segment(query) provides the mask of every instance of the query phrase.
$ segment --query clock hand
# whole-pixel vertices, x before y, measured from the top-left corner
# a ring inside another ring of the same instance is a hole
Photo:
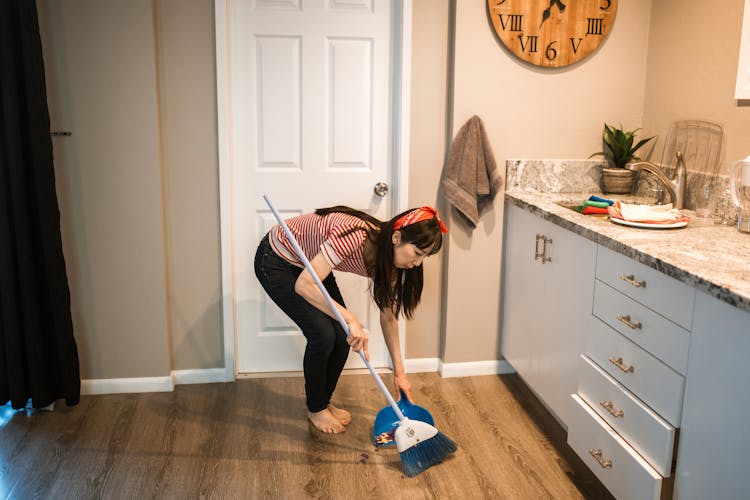
[[[540,29],[543,24],[550,16],[552,7],[556,5],[561,13],[565,10],[566,6],[561,0],[550,0],[550,4],[543,12],[542,16],[542,20],[540,24]]]
[[[549,6],[543,11],[542,16],[542,20],[540,24],[540,29],[543,24],[549,17],[551,14],[551,9],[557,0],[550,0]]]

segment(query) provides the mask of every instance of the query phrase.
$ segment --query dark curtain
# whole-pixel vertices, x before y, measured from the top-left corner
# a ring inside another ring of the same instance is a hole
[[[79,364],[70,311],[70,297],[60,235],[60,215],[56,196],[49,114],[47,106],[43,60],[36,6],[34,0],[0,0],[0,406],[10,400],[13,408],[23,408],[31,398],[34,408],[42,408],[63,397],[69,406],[79,403],[80,391]]]

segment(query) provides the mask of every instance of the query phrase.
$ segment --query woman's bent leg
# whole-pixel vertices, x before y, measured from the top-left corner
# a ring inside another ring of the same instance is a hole
[[[341,374],[349,355],[350,347],[347,341],[346,334],[340,324],[336,321],[335,325],[336,333],[333,348],[328,363],[326,378],[326,388],[328,395],[329,401],[333,394]],[[323,282],[332,299],[345,307],[345,303],[332,273]]]
[[[294,284],[302,270],[288,263],[275,254],[265,240],[259,247],[255,260],[256,275],[269,296],[301,329],[307,340],[307,344],[303,361],[303,368],[305,376],[305,387],[308,411],[314,414],[326,409],[348,354],[348,346],[343,330],[337,321],[315,308],[294,291]],[[341,300],[341,295],[331,274],[325,281],[329,291],[337,300]]]

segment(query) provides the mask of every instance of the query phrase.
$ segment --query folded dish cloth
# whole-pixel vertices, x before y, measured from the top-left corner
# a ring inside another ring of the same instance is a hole
[[[611,203],[602,202],[596,201],[587,200],[583,202],[583,207],[589,207],[605,208],[605,209],[611,205]]]
[[[622,203],[618,200],[608,208],[609,216],[633,222],[661,224],[688,221],[688,217],[684,215],[678,210],[672,208],[672,204],[658,205],[639,205]]]
[[[583,215],[600,214],[607,215],[608,213],[608,208],[586,205],[584,204],[582,212]]]
[[[615,202],[614,201],[609,199],[603,198],[595,195],[591,195],[588,199],[587,201],[598,202],[606,203],[607,205],[611,205]]]

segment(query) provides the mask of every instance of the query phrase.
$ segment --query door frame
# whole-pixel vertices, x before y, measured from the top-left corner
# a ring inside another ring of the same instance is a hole
[[[230,137],[232,128],[231,90],[229,74],[230,66],[230,0],[214,0],[215,20],[216,72],[218,151],[220,215],[222,332],[224,349],[224,381],[234,381],[236,376],[235,354],[237,350],[236,285],[234,245],[233,180],[233,151]],[[390,0],[392,4],[392,36],[391,57],[395,62],[390,80],[391,100],[391,133],[390,142],[392,146],[390,155],[392,191],[397,212],[406,210],[408,203],[409,143],[410,131],[410,110],[412,11],[412,0]],[[405,360],[405,322],[402,317],[399,321],[401,355]]]

